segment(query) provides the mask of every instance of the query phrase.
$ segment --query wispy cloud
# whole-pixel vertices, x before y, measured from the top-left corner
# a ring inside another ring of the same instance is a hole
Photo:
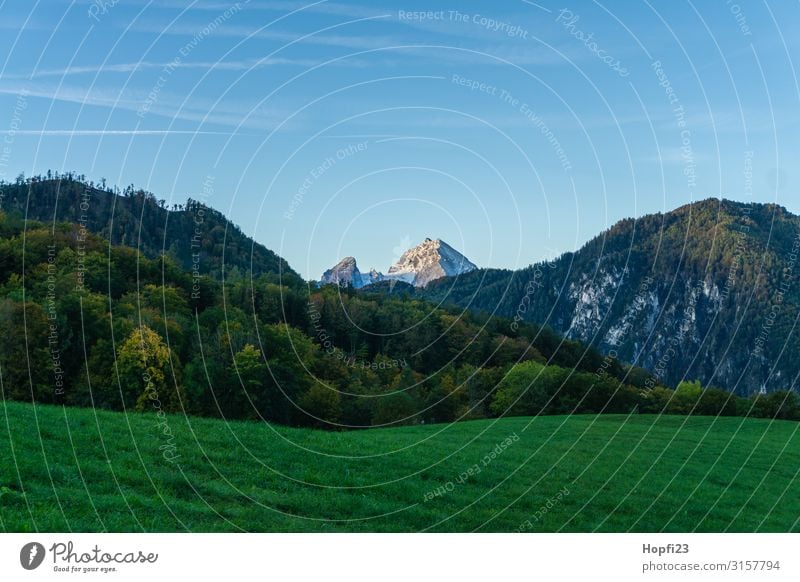
[[[214,32],[215,36],[222,37],[232,37],[242,39],[256,39],[271,40],[286,43],[302,43],[356,49],[376,49],[404,44],[401,39],[389,36],[348,35],[325,33],[299,33],[252,26],[226,24],[217,28]],[[183,23],[176,24],[168,28],[159,23],[146,23],[133,28],[138,32],[156,33],[162,35],[195,36],[197,32],[197,26]],[[389,15],[381,15],[371,19],[382,18]]]
[[[198,61],[190,62],[168,61],[161,62],[145,61],[122,63],[85,65],[61,68],[43,69],[27,74],[3,75],[8,79],[30,79],[50,77],[63,77],[73,75],[80,75],[110,73],[120,73],[127,74],[149,70],[161,70],[168,67],[172,69],[196,69],[206,71],[214,70],[225,71],[245,71],[277,66],[313,67],[322,64],[326,60],[272,57],[227,61]],[[331,64],[337,66],[361,68],[368,66],[366,61],[358,59],[346,59],[337,61]]]
[[[504,65],[506,61],[520,66],[569,65],[571,61],[585,61],[587,52],[576,47],[574,43],[549,46],[539,39],[527,37],[527,29],[515,25],[526,34],[524,39],[505,35],[476,24],[465,24],[461,21],[447,20],[432,23],[418,22],[411,19],[398,19],[396,10],[383,13],[335,3],[323,2],[312,4],[284,0],[245,6],[282,11],[288,13],[305,7],[304,11],[335,13],[355,18],[312,31],[298,32],[266,26],[226,22],[215,28],[214,36],[220,38],[250,39],[273,41],[284,44],[279,51],[291,45],[314,45],[356,50],[366,52],[387,50],[415,57],[447,63],[488,64]],[[136,22],[130,30],[151,34],[192,37],[198,34],[198,23],[184,21],[168,25],[160,21]],[[368,24],[374,29],[378,23],[404,28],[404,34],[365,34],[363,25]],[[364,59],[358,66],[381,65],[373,60],[374,55],[357,54]],[[430,42],[432,32],[436,34],[437,42]],[[453,40],[440,39],[442,33]],[[209,7],[222,8],[215,4]]]
[[[308,2],[283,0],[273,0],[275,1],[257,2],[251,2],[247,4],[247,9],[254,10],[261,10],[281,12],[287,12],[300,10],[304,13],[310,13],[340,15],[357,18],[368,17],[373,17],[385,12],[385,10],[380,11],[364,6],[325,1],[312,3]]]
[[[116,129],[108,130],[104,129],[100,130],[90,130],[44,129],[42,130],[26,130],[8,131],[0,132],[0,134],[12,134],[16,136],[37,136],[46,137],[57,136],[70,137],[93,136],[157,136],[180,135],[213,135],[220,136],[243,135],[255,135],[238,132],[206,131],[202,130],[152,130],[132,129],[120,130]]]
[[[455,44],[437,42],[429,43],[421,40],[387,35],[379,36],[369,35],[319,34],[261,29],[255,27],[239,25],[229,25],[218,29],[215,34],[222,37],[249,38],[278,41],[276,42],[318,45],[363,51],[350,58],[336,62],[342,65],[359,67],[380,66],[384,64],[368,52],[373,51],[383,51],[441,63],[509,66],[508,63],[520,66],[572,66],[571,62],[586,61],[586,53],[570,46],[551,48],[535,42],[521,44],[508,42],[469,48]],[[147,24],[139,27],[140,32],[187,36],[196,35],[196,26],[180,24],[167,29],[155,24]],[[289,65],[295,59],[286,59]],[[301,59],[295,64],[304,64]]]
[[[156,99],[147,110],[148,114],[170,119],[175,119],[236,127],[240,126],[252,129],[266,130],[273,129],[287,117],[288,113],[275,106],[258,105],[257,101],[241,101],[227,100],[219,102],[208,98],[196,97],[189,99],[184,95],[161,91]],[[25,90],[26,97],[43,99],[127,111],[138,112],[146,101],[148,91],[126,89],[122,90],[95,86],[89,87],[58,85],[59,86],[30,84],[11,83],[0,84],[0,94],[18,95]],[[283,126],[284,130],[296,127],[299,122],[296,116],[292,122]]]
[[[327,1],[323,0],[315,2],[283,0],[257,2],[252,0],[248,2],[241,2],[241,9],[247,11],[255,11],[285,13],[295,11],[299,11],[304,14],[324,14],[339,15],[358,18],[374,16],[383,12],[364,6]],[[157,5],[157,9],[169,9],[192,12],[223,11],[231,7],[232,2],[197,1],[188,6],[186,2],[179,0],[160,0]],[[141,7],[147,4],[151,0],[126,0],[125,5]],[[95,0],[83,0],[80,4],[88,5]],[[62,0],[66,3],[73,0]]]

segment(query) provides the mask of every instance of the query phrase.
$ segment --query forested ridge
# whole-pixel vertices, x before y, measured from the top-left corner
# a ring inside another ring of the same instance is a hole
[[[561,333],[651,371],[664,383],[673,386],[686,379],[698,379],[747,397],[760,391],[793,390],[800,370],[800,339],[796,326],[800,305],[800,218],[778,205],[708,199],[667,212],[622,220],[574,252],[516,271],[483,269],[460,276],[457,284],[440,279],[415,295],[437,302],[442,301],[545,324]]]
[[[185,204],[168,204],[151,192],[130,185],[121,190],[107,186],[104,180],[99,183],[87,182],[84,176],[69,173],[61,175],[49,173],[45,176],[20,177],[14,182],[0,185],[0,207],[7,213],[46,223],[63,222],[81,224],[90,232],[100,235],[112,244],[136,248],[149,258],[155,258],[164,253],[187,270],[196,268],[202,273],[220,277],[224,265],[226,270],[252,271],[255,275],[280,272],[286,277],[297,279],[297,275],[282,258],[247,236],[221,213],[205,202],[213,200],[215,185],[211,178],[204,180],[196,200],[190,197]]]
[[[0,223],[0,322],[3,328],[0,368],[3,398],[120,410],[168,412],[241,419],[262,419],[287,425],[344,428],[437,422],[518,414],[648,412],[747,414],[793,418],[798,415],[795,397],[788,392],[747,400],[687,382],[675,393],[653,376],[533,323],[450,307],[439,307],[409,292],[359,291],[304,283],[281,259],[265,249],[259,266],[249,271],[247,253],[256,245],[223,219],[208,221],[197,242],[207,250],[202,260],[212,266],[202,271],[186,264],[169,228],[136,222],[136,204],[145,204],[140,216],[161,216],[172,225],[175,212],[162,208],[152,195],[107,193],[120,208],[129,199],[129,220],[119,242],[131,243],[130,233],[160,228],[157,235],[137,235],[137,240],[148,240],[149,252],[111,241],[117,228],[99,214],[90,222],[63,210],[69,199],[57,180],[32,179],[5,186]],[[45,193],[59,191],[59,210],[46,223],[30,219],[32,206],[46,216]],[[72,196],[78,196],[87,185],[73,178],[66,180]],[[23,190],[28,191],[28,220],[17,199]],[[238,233],[234,251],[222,243],[227,233]],[[225,278],[221,279],[222,252],[238,261],[234,266],[225,259]],[[175,252],[158,252],[158,238]],[[219,216],[209,208],[206,216]]]

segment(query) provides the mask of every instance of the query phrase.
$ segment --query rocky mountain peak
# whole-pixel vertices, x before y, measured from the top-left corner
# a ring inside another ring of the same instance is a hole
[[[354,257],[347,257],[323,274],[321,282],[352,286],[358,288],[377,282],[387,280],[402,281],[418,287],[424,287],[430,282],[443,277],[456,276],[477,269],[475,264],[442,240],[438,239],[425,238],[422,243],[405,251],[397,262],[391,266],[385,275],[373,269],[366,275],[359,273]]]
[[[358,268],[356,258],[349,256],[344,258],[332,268],[325,271],[322,276],[321,281],[324,284],[336,284],[342,286],[351,286],[359,289],[362,285],[362,275]]]

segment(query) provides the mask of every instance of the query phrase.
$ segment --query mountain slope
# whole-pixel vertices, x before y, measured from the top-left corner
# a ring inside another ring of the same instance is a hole
[[[662,381],[674,385],[684,379],[696,379],[747,395],[764,387],[768,390],[791,389],[800,369],[797,323],[800,301],[798,254],[800,250],[800,218],[775,205],[738,203],[725,200],[709,199],[665,213],[621,221],[574,253],[568,253],[551,262],[534,265],[518,271],[479,270],[461,276],[455,285],[451,280],[435,281],[419,294],[424,297],[548,325],[555,330],[650,370]]]
[[[281,257],[247,236],[221,213],[200,202],[190,199],[186,205],[176,205],[170,210],[151,193],[129,187],[120,194],[103,186],[87,183],[70,173],[56,178],[38,177],[0,185],[3,193],[2,211],[46,223],[67,222],[83,225],[89,232],[101,235],[112,244],[137,248],[149,259],[165,253],[185,269],[220,277],[224,265],[226,270],[236,268],[245,273],[252,271],[254,276],[265,274],[280,274],[292,283],[300,283],[300,278]]]

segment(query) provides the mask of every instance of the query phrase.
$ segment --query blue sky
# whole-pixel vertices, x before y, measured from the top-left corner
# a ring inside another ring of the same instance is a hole
[[[800,110],[799,53],[800,4],[787,2],[571,2],[296,2],[292,0],[165,2],[96,0],[92,2],[0,2],[0,128],[4,133],[0,172],[5,179],[52,170],[72,170],[122,186],[133,183],[177,204],[196,197],[225,212],[249,234],[286,258],[304,276],[315,277],[344,255],[355,255],[361,268],[387,269],[403,250],[427,237],[444,239],[479,265],[514,268],[573,249],[622,218],[670,209],[693,200],[721,196],[744,201],[772,201],[800,213],[797,190]]]

